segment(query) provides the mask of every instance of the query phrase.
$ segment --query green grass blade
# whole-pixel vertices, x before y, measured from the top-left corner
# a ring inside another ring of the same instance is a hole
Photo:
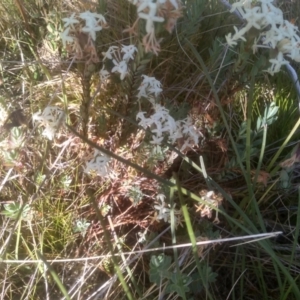
[[[186,225],[187,230],[190,240],[192,244],[192,252],[194,257],[198,272],[203,284],[209,298],[209,299],[213,299],[211,294],[209,290],[209,287],[205,278],[205,275],[202,270],[199,259],[197,251],[196,238],[193,229],[190,217],[188,211],[187,206],[184,199],[181,187],[177,176],[174,172],[173,175],[174,179],[175,177],[176,183],[176,188],[180,202],[183,215]]]
[[[290,132],[285,140],[276,153],[271,161],[267,167],[267,172],[269,172],[271,176],[275,174],[278,170],[281,167],[277,164],[276,166],[275,164],[277,161],[281,153],[287,145],[290,140],[300,125],[300,117],[298,120],[291,131]]]
[[[71,300],[71,299],[65,287],[57,274],[50,264],[49,264],[44,256],[38,251],[37,250],[37,254],[40,260],[44,261],[43,262],[47,267],[53,279],[56,283],[61,292],[67,300]]]

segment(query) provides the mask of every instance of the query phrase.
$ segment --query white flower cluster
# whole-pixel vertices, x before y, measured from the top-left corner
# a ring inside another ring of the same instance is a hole
[[[180,151],[186,151],[199,143],[200,133],[195,128],[190,117],[184,120],[175,121],[173,117],[169,115],[169,110],[159,104],[156,104],[154,98],[158,97],[162,91],[161,84],[159,80],[142,74],[143,80],[138,90],[139,91],[137,96],[139,100],[143,97],[148,99],[153,104],[154,113],[150,117],[146,118],[146,112],[140,111],[136,117],[139,122],[139,125],[145,129],[150,128],[152,135],[152,140],[150,143],[154,145],[161,145],[162,141],[167,137],[169,142],[173,144],[176,142],[180,145]]]
[[[152,135],[152,141],[149,143],[156,145],[161,145],[162,141],[167,137],[168,137],[169,142],[173,144],[181,140],[180,151],[184,151],[188,150],[199,143],[200,133],[196,131],[194,126],[190,117],[184,120],[175,121],[173,117],[169,115],[169,110],[159,104],[153,104],[154,113],[149,118],[145,117],[145,112],[139,112],[136,117],[139,121],[139,125],[146,129],[147,127],[151,129]]]
[[[166,208],[165,199],[165,195],[161,194],[158,194],[156,197],[157,201],[160,202],[159,205],[154,205],[154,207],[158,212],[158,214],[156,218],[159,220],[163,220],[162,219],[166,222],[170,222],[170,210],[167,206]]]
[[[164,220],[164,222],[166,222],[170,223],[171,221],[171,212],[170,205],[166,204],[165,201],[165,195],[163,194],[157,194],[156,199],[159,204],[154,206],[158,213],[156,217],[157,220]],[[175,224],[176,228],[180,223],[181,225],[182,214],[181,210],[174,209]]]
[[[79,19],[83,20],[86,24],[80,28],[80,31],[88,34],[94,42],[96,39],[96,32],[100,31],[105,27],[107,26],[107,23],[103,15],[97,13],[93,13],[89,11],[85,11],[85,12],[79,14]],[[75,13],[74,13],[68,18],[64,18],[62,19],[64,23],[64,30],[60,35],[61,38],[64,46],[66,46],[66,43],[73,43],[74,41],[74,36],[70,35],[70,30],[74,30],[75,29],[74,25],[76,24],[80,24],[80,20],[79,20],[75,17]]]
[[[94,174],[99,176],[106,177],[109,175],[109,165],[110,159],[109,157],[98,150],[95,150],[93,156],[91,160],[86,163],[86,168],[85,166],[84,172],[88,174]]]
[[[120,73],[120,79],[123,80],[128,72],[128,63],[130,59],[133,60],[135,52],[137,52],[137,48],[133,45],[122,45],[121,51],[120,52],[119,47],[115,46],[110,46],[107,51],[102,53],[104,57],[103,60],[104,62],[107,58],[108,59],[112,60],[114,66],[111,71],[112,73],[116,72]],[[103,66],[100,72],[100,75],[101,81],[106,81],[109,76],[109,71],[105,70]]]
[[[278,8],[274,6],[274,0],[261,0],[257,1],[249,0],[242,0],[233,4],[230,12],[237,11],[242,18],[247,21],[247,25],[239,30],[234,26],[235,32],[233,35],[231,33],[226,36],[226,40],[229,46],[235,46],[240,39],[246,41],[244,34],[254,27],[260,31],[259,35],[255,40],[253,47],[254,53],[259,48],[268,48],[277,49],[278,51],[277,57],[269,60],[271,64],[267,71],[272,75],[275,73],[280,71],[281,66],[285,65],[290,63],[284,58],[284,54],[296,61],[300,63],[300,38],[297,34],[299,28],[284,19],[282,11]]]
[[[138,87],[139,92],[137,96],[139,100],[141,97],[150,98],[154,95],[157,98],[162,91],[162,90],[160,81],[156,80],[154,77],[150,77],[145,75],[142,75],[143,80],[139,88]]]
[[[62,109],[59,108],[54,106],[47,106],[42,113],[40,112],[33,114],[33,121],[37,121],[46,128],[44,130],[42,134],[42,135],[46,136],[49,140],[53,140],[55,134],[59,128],[63,121],[65,114]]]

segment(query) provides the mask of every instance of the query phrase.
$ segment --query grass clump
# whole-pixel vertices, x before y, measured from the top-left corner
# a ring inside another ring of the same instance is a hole
[[[2,229],[0,234],[1,299],[201,299],[296,299],[300,297],[297,257],[299,250],[298,126],[297,54],[290,49],[297,35],[291,22],[281,26],[279,10],[269,3],[268,10],[276,16],[276,28],[285,34],[285,43],[264,23],[273,21],[260,14],[266,1],[259,1],[249,8],[245,6],[238,16],[229,12],[227,1],[124,1],[41,3],[34,2],[8,1],[0,4],[2,33],[0,49],[2,55],[1,66],[0,132],[1,176],[0,184]],[[292,20],[294,11],[289,5],[278,3],[285,19]],[[250,21],[245,13],[251,11],[259,24],[259,31],[248,30]],[[285,31],[287,27],[295,33],[290,38]],[[284,69],[289,58],[293,69]]]

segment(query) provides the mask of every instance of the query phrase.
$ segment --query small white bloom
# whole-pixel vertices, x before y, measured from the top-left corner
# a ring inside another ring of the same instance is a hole
[[[229,34],[225,36],[226,41],[229,47],[233,47],[237,45],[237,41],[232,37],[232,33],[229,33]]]
[[[124,53],[123,58],[123,60],[128,61],[130,60],[128,59],[132,59],[133,61],[134,57],[133,56],[136,51],[137,53],[137,48],[133,45],[127,45],[129,46],[122,45],[122,47],[121,52]]]
[[[164,203],[166,196],[163,194],[161,193],[156,195],[156,199],[162,203]]]
[[[260,10],[260,9],[258,6],[257,9],[252,9],[245,13],[244,17],[247,21],[247,26],[246,24],[247,30],[247,31],[253,27],[254,27],[259,30],[261,29],[261,27],[260,23],[262,19],[263,16],[264,15],[259,12]]]
[[[276,59],[271,59],[268,61],[272,64],[267,71],[268,72],[272,75],[275,73],[279,72],[282,66],[290,63],[288,61],[284,59],[283,54],[282,52],[279,52]]]
[[[191,138],[194,143],[194,144],[198,144],[199,140],[199,134],[196,130],[193,124],[192,125],[192,120],[189,116],[187,119],[183,121],[182,129],[182,133],[187,136]]]
[[[176,142],[179,139],[183,138],[183,133],[182,135],[181,128],[179,127],[176,128],[178,129],[171,134],[170,135],[169,139],[172,144]]]
[[[104,56],[103,60],[107,59],[111,59],[112,61],[113,57],[112,56],[118,48],[117,46],[110,46],[106,52],[102,52],[103,57]]]
[[[153,4],[153,0],[144,0],[140,1],[137,1],[140,3],[135,3],[139,5],[138,6],[137,12],[141,12],[142,11],[149,7],[150,9],[150,5]]]
[[[91,36],[92,40],[95,41],[96,39],[96,33],[97,31],[101,31],[102,29],[102,27],[100,26],[88,27],[90,26],[86,26],[82,28],[81,31],[87,33]]]
[[[233,3],[231,7],[230,12],[234,12],[236,10],[239,14],[240,15],[242,16],[240,17],[244,17],[245,13],[246,13],[245,9],[250,9],[251,7],[252,0],[244,0],[246,1],[242,1],[234,3]]]
[[[139,88],[138,87],[139,92],[137,96],[139,100],[142,97],[148,98],[152,94],[156,95],[154,96],[156,97],[162,92],[161,83],[153,77],[145,76],[147,75],[142,75],[143,79],[143,80]]]
[[[62,123],[64,116],[64,112],[60,108],[53,106],[48,106],[44,109],[43,113],[39,112],[35,113],[32,117],[33,121],[37,121],[42,124],[45,128],[42,134],[48,138],[50,140],[54,139],[55,134],[58,129],[59,125]]]
[[[139,120],[140,120],[138,124],[144,128],[145,129],[149,126],[151,126],[152,122],[152,121],[144,116],[145,114],[146,113],[141,111],[137,114],[136,119]]]
[[[69,27],[67,26],[73,27],[73,24],[76,24],[80,22],[74,17],[75,15],[75,13],[74,13],[70,16],[72,17],[66,18],[61,19],[63,20],[64,23],[65,21],[64,27]]]
[[[156,16],[157,6],[157,4],[155,3],[151,3],[149,2],[147,6],[149,7],[149,11],[148,14],[139,12],[138,14],[139,18],[145,19],[146,21],[146,31],[148,34],[154,31],[154,22],[163,22],[165,18]]]
[[[290,54],[286,55],[288,56],[292,59],[297,62],[300,62],[300,53],[299,49],[300,50],[298,45],[297,45],[298,43],[292,47],[290,51]]]
[[[48,126],[47,125],[42,133],[42,135],[46,137],[47,139],[52,140],[53,140],[54,137],[56,132],[56,129],[52,127]]]
[[[60,36],[62,40],[64,48],[65,46],[66,48],[66,44],[67,42],[71,43],[75,40],[74,39],[72,36],[69,36],[70,27],[67,27],[61,34],[60,32]]]
[[[141,85],[138,89],[139,91],[137,95],[138,100],[139,99],[143,97],[147,98],[148,96],[147,89],[147,85],[145,85],[141,84]]]
[[[102,82],[104,82],[109,78],[110,74],[105,68],[104,70],[104,66],[103,66],[99,73],[101,81]]]
[[[93,173],[99,176],[105,177],[109,175],[109,167],[108,165],[110,161],[110,159],[109,157],[98,150],[95,150],[94,154],[92,159],[86,163],[86,166],[84,170],[85,173],[91,174]]]
[[[157,136],[157,137],[161,137],[163,132],[162,124],[161,121],[155,121],[154,124],[156,128],[151,130],[151,132]]]
[[[95,40],[96,38],[96,33],[97,31],[101,31],[103,27],[102,25],[106,25],[106,21],[103,15],[95,13],[91,13],[90,11],[85,11],[87,12],[82,13],[79,15],[81,19],[85,20],[86,24],[82,29],[83,32],[89,33],[92,39]]]
[[[115,67],[112,68],[112,72],[119,72],[120,74],[120,79],[122,80],[124,79],[126,74],[127,74],[127,65],[126,61],[121,60],[123,61],[118,62],[114,59],[113,58],[113,62],[115,66]]]
[[[157,145],[161,145],[162,142],[164,138],[165,137],[161,136],[152,135],[152,141],[151,139],[150,144]]]
[[[89,11],[85,11],[87,12],[82,13],[79,15],[81,19],[85,20],[87,25],[92,25],[92,26],[98,23],[99,22],[103,23],[101,24],[105,24],[107,23],[104,16],[102,14],[92,13]]]
[[[166,207],[164,203],[160,204],[162,205],[154,205],[154,207],[158,212],[158,214],[157,219],[159,220],[163,219],[166,223],[167,222],[170,220],[170,209]]]
[[[158,214],[156,218],[159,220],[164,220],[164,222],[170,222],[171,220],[171,211],[169,207],[170,206],[165,203],[165,195],[161,194],[157,194],[156,198],[159,203],[160,204],[154,205],[154,208],[157,210]],[[175,224],[178,225],[178,221],[180,221],[180,217],[181,213],[179,210],[174,209]]]

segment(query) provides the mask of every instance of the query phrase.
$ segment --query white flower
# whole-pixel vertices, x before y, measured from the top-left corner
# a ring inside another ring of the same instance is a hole
[[[194,143],[194,144],[198,144],[199,140],[199,134],[196,130],[193,124],[192,125],[192,120],[189,116],[187,119],[183,121],[182,129],[182,133],[187,136],[191,138]]]
[[[93,173],[99,176],[105,177],[109,175],[109,167],[108,165],[110,161],[110,158],[98,150],[95,150],[93,157],[90,161],[86,163],[86,166],[84,170],[85,173],[91,174]]]
[[[140,12],[144,10],[149,7],[150,9],[150,5],[153,4],[153,0],[140,0],[142,1],[137,1],[139,2],[137,12]]]
[[[138,87],[139,92],[137,96],[139,100],[142,97],[148,98],[151,94],[154,94],[156,98],[162,91],[161,84],[161,83],[153,77],[145,76],[147,75],[142,75],[143,79],[143,80],[139,88]]]
[[[176,122],[173,117],[172,118],[169,114],[167,117],[166,123],[165,121],[165,125],[163,129],[163,130],[167,130],[170,134],[171,135],[175,132],[177,131],[177,126]]]
[[[165,137],[161,136],[152,135],[152,141],[150,141],[150,144],[157,145],[161,145],[162,142],[164,138]]]
[[[64,27],[68,27],[68,26],[72,27],[74,23],[75,24],[79,23],[79,22],[75,17],[74,19],[75,13],[74,13],[70,16],[72,17],[66,18],[61,19],[65,22]]]
[[[163,194],[161,193],[156,195],[156,199],[162,203],[164,203],[166,196]]]
[[[299,47],[300,47],[299,43],[298,43],[293,46],[291,46],[290,53],[286,56],[288,56],[292,59],[297,62],[300,62],[300,53],[299,49],[300,51]]]
[[[87,12],[82,13],[79,15],[81,19],[85,20],[86,24],[82,29],[83,32],[89,33],[92,39],[95,40],[96,38],[96,33],[97,31],[101,31],[103,27],[101,25],[105,25],[107,24],[105,19],[103,15],[95,13],[91,13],[90,11],[85,11]]]
[[[71,43],[75,40],[74,39],[73,37],[68,35],[70,30],[70,27],[67,27],[61,34],[60,32],[60,36],[62,40],[64,48],[65,46],[66,48],[66,44],[67,42]]]
[[[169,207],[170,206],[165,203],[165,195],[161,194],[157,194],[156,198],[159,203],[158,205],[154,205],[154,207],[158,212],[158,214],[156,218],[159,220],[163,220],[162,219],[166,222],[170,222],[171,220],[171,214],[170,216],[171,211]],[[180,219],[179,217],[181,214],[182,213],[178,210],[174,209],[175,224],[177,225],[179,224],[177,224]]]
[[[175,130],[172,134],[171,133],[169,138],[170,140],[170,141],[172,144],[176,142],[179,139],[183,138],[183,134],[182,134],[180,125],[178,126],[177,127],[176,132]],[[180,121],[177,121],[176,124],[180,124]]]
[[[139,121],[139,125],[146,129],[147,127],[150,128],[152,135],[152,140],[149,142],[154,145],[161,145],[166,136],[173,145],[178,139],[184,138],[184,144],[181,148],[181,151],[185,151],[186,149],[191,148],[199,143],[199,138],[201,135],[201,133],[197,131],[192,122],[192,119],[189,117],[184,120],[176,122],[173,117],[169,114],[169,110],[159,104],[153,103],[154,113],[148,118],[145,117],[145,112],[139,112],[136,117]]]
[[[268,72],[272,75],[275,73],[279,72],[282,66],[290,63],[288,61],[284,59],[283,54],[282,52],[279,52],[276,59],[271,59],[268,61],[272,64],[267,71]]]
[[[48,106],[44,109],[43,113],[40,112],[33,114],[33,118],[32,116],[33,121],[37,121],[42,124],[45,128],[42,134],[48,138],[50,140],[54,139],[55,134],[63,120],[65,114],[64,113],[60,108],[53,106]]]
[[[155,3],[150,3],[150,2],[146,5],[149,7],[149,10],[148,14],[139,12],[138,14],[139,18],[145,19],[146,21],[146,32],[149,33],[153,32],[154,30],[154,22],[163,22],[165,18],[156,16],[157,6],[157,4]]]
[[[127,45],[129,46],[122,45],[122,47],[121,52],[124,53],[123,58],[124,61],[129,61],[129,59],[132,59],[133,61],[134,57],[133,56],[136,51],[137,53],[137,48],[133,45]]]
[[[159,220],[163,219],[166,223],[167,222],[170,220],[170,209],[166,207],[165,208],[165,204],[163,201],[162,203],[158,205],[154,205],[154,207],[158,212],[158,214],[157,219]]]
[[[97,31],[101,31],[102,29],[102,27],[100,26],[94,26],[92,27],[86,26],[82,28],[81,31],[84,32],[88,33],[91,37],[94,42],[96,39],[96,33]]]
[[[120,79],[122,80],[124,79],[126,74],[127,74],[127,65],[126,61],[122,60],[123,61],[117,62],[117,61],[113,59],[113,64],[114,62],[115,67],[112,68],[112,72],[119,72],[120,74]]]
[[[260,30],[260,32],[254,40],[253,50],[255,53],[258,48],[270,48],[278,50],[278,57],[270,60],[271,65],[267,71],[272,75],[275,73],[280,71],[282,65],[287,65],[288,61],[284,59],[284,55],[296,61],[300,61],[300,53],[299,49],[300,43],[300,38],[298,35],[298,27],[283,19],[283,13],[279,8],[275,7],[272,0],[263,0],[257,1],[257,5],[253,5],[253,0],[242,0],[232,4],[231,12],[236,10],[247,22],[246,26],[239,30],[234,26],[235,31],[234,35],[230,34],[226,35],[226,40],[229,46],[235,46],[239,40],[245,40],[244,34],[253,27],[254,27]]]
[[[149,86],[141,84],[139,88],[138,87],[139,93],[137,95],[138,99],[142,98],[143,97],[147,98],[148,96],[147,87]]]
[[[260,13],[260,8],[258,7],[256,7],[250,10],[246,10],[246,14],[244,15],[244,19],[248,20],[247,21],[247,25],[246,26],[247,30],[244,31],[246,31],[250,30],[253,26],[254,27],[260,30],[261,29],[261,25],[260,24],[263,16],[264,15]]]
[[[102,82],[104,82],[109,78],[110,74],[105,68],[104,70],[104,66],[103,66],[99,73],[101,81]]]
[[[112,56],[118,48],[117,46],[110,46],[106,52],[102,52],[102,53],[104,56],[103,60],[107,59],[111,59],[112,61],[113,57]]]
[[[151,126],[151,122],[152,124],[151,119],[149,123],[149,119],[144,116],[144,114],[146,113],[141,111],[137,114],[136,119],[139,120],[140,120],[138,124],[144,128],[145,129],[149,126]]]
[[[243,17],[246,12],[245,13],[245,9],[247,9],[251,8],[252,0],[244,0],[246,1],[242,1],[234,3],[233,3],[231,7],[230,12],[234,12],[235,10]]]
[[[226,41],[229,47],[232,47],[237,45],[237,41],[232,37],[232,33],[229,33],[229,34],[225,36]]]
[[[48,126],[46,126],[46,127],[42,133],[42,135],[46,137],[47,139],[52,140],[53,140],[54,137],[56,132],[56,129],[52,127]]]
[[[100,23],[105,24],[107,23],[103,15],[102,14],[92,13],[90,11],[86,11],[86,12],[79,14],[80,18],[86,21],[86,25],[91,27],[100,22]]]
[[[165,121],[169,115],[169,110],[159,104],[154,104],[155,113],[151,118],[155,121],[161,121],[159,120]]]

